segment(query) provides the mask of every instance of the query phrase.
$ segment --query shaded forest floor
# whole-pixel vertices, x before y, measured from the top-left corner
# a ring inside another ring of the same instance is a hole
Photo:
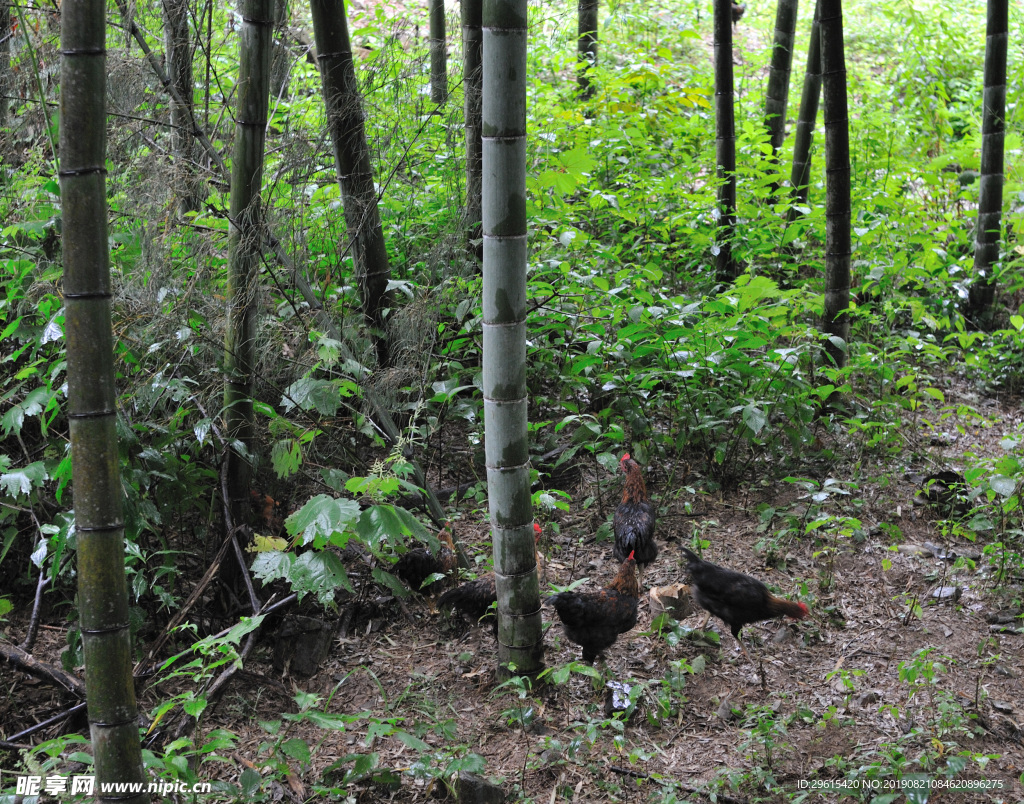
[[[813,539],[779,526],[788,514],[808,522],[815,502],[790,482],[755,480],[756,470],[737,491],[715,495],[689,491],[707,484],[698,468],[651,466],[647,472],[649,488],[660,507],[658,537],[663,552],[643,577],[645,588],[686,580],[678,546],[689,543],[695,530],[710,543],[705,557],[761,577],[787,597],[801,596],[813,609],[808,621],[748,626],[744,632],[756,665],[744,660],[727,629],[716,619],[709,625],[722,635],[720,647],[698,638],[699,611],[670,633],[652,632],[649,600],[643,600],[640,624],[609,650],[605,677],[643,686],[634,718],[621,731],[605,717],[605,692],[575,673],[562,685],[540,684],[521,702],[513,689],[495,692],[495,644],[490,632],[431,612],[425,601],[408,605],[412,623],[393,605],[355,621],[317,677],[295,684],[325,696],[335,689],[331,712],[368,711],[430,726],[422,738],[436,750],[462,744],[487,759],[486,773],[518,786],[534,801],[660,801],[672,791],[672,782],[696,789],[728,768],[742,779],[736,797],[764,795],[760,781],[769,776],[792,791],[797,781],[841,777],[833,756],[855,767],[881,761],[896,746],[908,762],[927,756],[941,768],[952,752],[996,755],[983,771],[971,760],[963,775],[1005,781],[1003,795],[933,793],[932,801],[1020,800],[1022,792],[1024,703],[1019,692],[1024,666],[1024,636],[994,621],[999,614],[1020,615],[1021,577],[999,580],[984,558],[971,570],[929,553],[925,545],[979,558],[984,544],[945,536],[940,513],[917,499],[923,477],[942,468],[961,469],[964,454],[997,457],[1002,439],[1019,431],[1021,410],[984,401],[984,422],[944,422],[944,431],[908,434],[908,452],[875,465],[853,442],[831,444],[836,460],[806,467],[804,477],[846,484],[825,506],[831,515],[859,518],[864,529],[852,538]],[[564,585],[584,575],[603,585],[616,571],[609,544],[591,536],[610,514],[620,480],[580,472],[572,500],[586,499],[603,481],[606,506],[568,512],[542,542],[550,583]],[[490,554],[485,512],[477,507],[456,523],[455,532],[472,553]],[[563,666],[580,657],[557,623],[547,632],[547,666]],[[323,760],[370,749],[358,726],[323,745]],[[386,767],[409,768],[416,754],[389,737],[372,745]],[[398,793],[369,789],[359,800],[426,801],[429,784],[406,783]],[[205,725],[239,730],[238,712],[226,701]],[[283,689],[262,699],[266,718],[287,704]],[[940,587],[954,587],[957,600],[932,597]],[[771,526],[762,530],[764,504],[776,510]],[[445,451],[458,467],[460,450],[454,440]],[[281,677],[257,663],[248,670]],[[779,569],[767,568],[765,556],[774,556]],[[439,733],[447,720],[455,738]]]
[[[369,567],[356,557],[348,565],[360,598],[342,604],[340,629],[326,662],[312,679],[273,669],[271,639],[265,637],[221,700],[205,714],[195,740],[199,746],[219,727],[240,737],[227,763],[205,763],[198,774],[236,780],[245,766],[268,759],[268,734],[260,724],[296,709],[297,690],[320,695],[319,709],[342,714],[368,713],[341,732],[322,731],[305,721],[287,725],[285,734],[315,747],[309,765],[288,758],[289,798],[302,801],[325,767],[345,756],[377,752],[377,765],[399,771],[403,782],[394,789],[367,781],[350,787],[355,801],[417,802],[443,796],[445,787],[432,780],[454,759],[474,751],[486,760],[485,774],[537,801],[666,801],[730,773],[735,786],[721,791],[740,799],[787,800],[764,789],[768,779],[794,793],[801,780],[841,778],[845,769],[878,763],[883,784],[905,760],[942,766],[960,751],[993,756],[983,771],[972,758],[962,776],[1003,780],[1003,794],[933,793],[931,801],[1020,800],[1022,791],[1024,703],[1019,692],[1024,666],[1024,640],[1011,617],[994,624],[997,615],[1020,615],[1021,577],[1002,578],[985,558],[965,569],[933,554],[935,547],[977,557],[986,545],[948,537],[934,507],[915,502],[922,476],[943,468],[962,469],[963,455],[997,456],[1001,439],[1019,430],[1021,410],[983,401],[985,421],[945,423],[946,431],[907,434],[908,451],[874,465],[855,443],[832,443],[833,462],[807,463],[803,476],[822,483],[832,477],[847,489],[824,503],[829,516],[855,516],[864,527],[852,537],[809,538],[783,522],[824,515],[798,485],[757,478],[756,468],[736,491],[714,495],[699,491],[708,481],[696,467],[648,466],[648,486],[660,507],[658,538],[663,550],[643,579],[646,587],[686,580],[678,548],[699,530],[708,558],[761,577],[783,595],[808,601],[813,616],[805,621],[748,626],[743,632],[755,663],[746,662],[719,620],[709,625],[721,635],[721,646],[698,636],[699,612],[659,634],[651,630],[650,603],[643,598],[640,624],[609,650],[605,677],[641,686],[636,711],[627,725],[605,716],[605,692],[574,672],[564,684],[537,684],[520,699],[514,689],[495,690],[495,644],[490,632],[433,612],[425,600],[410,600],[405,610],[368,581]],[[568,490],[576,501],[592,496],[600,482],[605,505],[560,514],[541,546],[548,558],[548,582],[564,585],[584,575],[605,584],[615,571],[609,544],[592,536],[610,514],[620,480],[583,471]],[[0,709],[5,734],[60,710],[59,693],[17,673]],[[490,555],[485,512],[478,503],[466,503],[454,530],[471,554]],[[580,656],[555,623],[546,636],[548,667],[563,667]],[[65,630],[54,615],[34,653],[59,666]],[[471,454],[454,433],[445,447],[451,471],[469,465]],[[411,747],[396,735],[370,736],[382,720],[419,737],[429,748]],[[142,693],[142,711],[149,711],[174,688]],[[932,596],[939,587],[955,587],[957,597],[939,601]],[[8,633],[20,635],[27,613],[21,610]],[[454,478],[434,476],[440,487]]]
[[[876,765],[881,784],[903,770],[940,769],[960,753],[992,756],[984,768],[972,757],[961,776],[1003,781],[1001,794],[933,792],[930,802],[1023,800],[1024,634],[1019,633],[1023,579],[1016,568],[1006,575],[982,553],[987,544],[952,535],[944,512],[917,499],[925,475],[1000,456],[1002,439],[1020,432],[1020,404],[981,399],[962,389],[944,388],[949,411],[959,401],[978,410],[983,420],[952,419],[901,434],[906,448],[898,455],[866,452],[862,440],[822,432],[822,455],[807,455],[792,472],[815,482],[828,499],[816,502],[804,486],[776,478],[775,467],[754,464],[734,490],[716,491],[701,462],[645,466],[648,487],[659,506],[660,559],[644,574],[645,588],[686,580],[678,548],[700,533],[708,559],[754,574],[784,596],[805,599],[813,614],[805,621],[748,626],[743,633],[754,663],[745,660],[721,622],[712,620],[720,645],[696,632],[700,612],[661,632],[653,630],[649,599],[642,599],[640,624],[609,650],[605,676],[638,688],[637,709],[629,723],[605,715],[605,688],[574,672],[561,684],[537,683],[520,698],[515,688],[495,689],[495,643],[490,632],[438,614],[421,598],[400,605],[370,580],[370,566],[350,555],[347,566],[359,596],[341,601],[329,656],[315,676],[305,679],[273,667],[273,623],[221,699],[206,712],[192,740],[200,746],[219,728],[239,735],[235,747],[195,770],[199,778],[238,781],[241,772],[277,757],[282,780],[267,798],[309,799],[324,769],[345,756],[377,753],[376,767],[397,770],[402,782],[396,788],[366,780],[349,786],[353,801],[421,802],[445,797],[444,768],[471,752],[485,758],[484,773],[535,802],[668,801],[727,777],[733,782],[720,791],[741,800],[789,800],[803,781],[840,778],[850,769]],[[549,583],[561,586],[585,576],[602,585],[614,574],[610,543],[593,536],[611,516],[621,480],[581,463],[560,488],[572,499],[569,511],[544,522]],[[0,730],[7,735],[65,709],[68,699],[45,683],[13,671],[0,701]],[[442,435],[443,453],[425,456],[436,488],[454,487],[475,475],[472,449],[455,425]],[[306,721],[287,723],[274,738],[262,724],[296,711],[298,691],[320,696],[315,708],[341,714],[367,713],[340,731],[325,731]],[[484,502],[463,502],[456,513],[455,534],[472,555],[491,555]],[[63,611],[50,611],[33,654],[58,667],[68,630]],[[563,667],[580,656],[555,622],[546,636],[548,667]],[[183,556],[177,594],[184,599],[205,569],[197,555]],[[188,684],[141,687],[140,708],[146,713]],[[6,629],[16,641],[25,634],[29,607],[21,600]],[[279,749],[288,738],[312,748],[309,761]],[[382,722],[422,739],[426,750],[381,729]],[[146,623],[139,639],[146,649],[163,623]],[[817,537],[803,533],[808,522],[831,517]],[[858,519],[862,527],[840,536],[844,516]],[[956,565],[942,550],[972,558],[973,566]],[[81,719],[44,736],[88,728]],[[942,600],[933,596],[941,589],[957,590]],[[839,800],[838,793],[809,799]],[[738,36],[753,39],[741,23]]]

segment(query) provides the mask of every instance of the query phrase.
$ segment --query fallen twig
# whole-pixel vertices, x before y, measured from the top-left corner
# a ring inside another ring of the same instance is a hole
[[[52,665],[38,660],[31,654],[17,646],[0,643],[0,656],[9,663],[34,676],[59,686],[81,698],[85,698],[85,686],[82,680]]]
[[[689,794],[697,795],[711,799],[711,792],[692,788],[670,779],[659,778],[649,774],[618,766],[610,765],[610,770],[616,773],[633,778],[652,781],[664,785],[670,786],[674,789]],[[726,804],[747,804],[747,800],[730,796],[716,791],[714,800]]]

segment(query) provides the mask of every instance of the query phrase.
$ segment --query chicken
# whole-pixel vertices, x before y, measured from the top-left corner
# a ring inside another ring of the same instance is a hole
[[[731,2],[731,16],[734,27],[738,24],[739,20],[743,17],[747,7],[745,3],[741,3]]]
[[[496,602],[497,598],[495,577],[492,571],[445,592],[438,601],[438,609],[453,608],[477,623],[492,625],[495,636],[497,632],[497,621],[490,607]]]
[[[632,629],[637,622],[639,589],[636,573],[636,560],[631,552],[621,566],[614,580],[605,588],[597,592],[565,591],[549,597],[546,602],[553,605],[563,625],[567,638],[582,647],[582,660],[590,664],[618,639],[619,635]]]
[[[257,527],[262,527],[265,536],[275,537],[280,536],[284,528],[285,510],[284,506],[272,497],[255,490],[251,490],[250,495],[251,507]]]
[[[438,601],[438,609],[453,608],[474,621],[483,624],[490,624],[497,636],[497,620],[490,608],[497,601],[496,584],[493,572],[489,572],[444,593]],[[535,540],[535,549],[542,532],[540,525],[534,522]],[[536,553],[538,575],[540,575],[543,558],[542,554]]]
[[[650,501],[639,465],[627,452],[620,461],[620,465],[626,477],[621,500],[614,514],[613,520],[614,542],[613,555],[617,561],[622,562],[633,552],[642,577],[643,569],[657,558],[658,548],[654,535],[656,514],[654,507]]]
[[[449,578],[457,567],[457,557],[449,528],[451,523],[447,523],[437,536],[441,544],[436,556],[429,549],[424,547],[413,548],[404,553],[393,566],[392,572],[413,590],[431,595],[436,594],[449,584]],[[435,580],[424,589],[423,584],[433,574],[445,575],[445,579]]]
[[[537,572],[540,583],[544,583],[547,578],[547,565],[545,555],[538,550],[539,542],[543,532],[541,526],[535,522],[533,527],[535,532],[535,547],[537,566]]]
[[[789,601],[772,595],[762,582],[748,575],[705,561],[688,549],[683,547],[695,591],[696,602],[711,614],[720,618],[727,624],[746,658],[751,660],[740,637],[740,631],[744,625],[786,615],[800,620],[809,615],[808,607],[802,602]]]

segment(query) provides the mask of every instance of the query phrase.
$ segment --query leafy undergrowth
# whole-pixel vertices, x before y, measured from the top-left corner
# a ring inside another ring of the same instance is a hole
[[[699,538],[709,558],[758,575],[783,595],[807,601],[814,616],[799,623],[748,626],[745,633],[754,664],[746,662],[716,620],[713,636],[698,630],[700,615],[653,623],[646,601],[637,627],[609,650],[607,667],[588,668],[556,624],[547,632],[547,671],[542,679],[495,682],[495,644],[490,633],[432,612],[426,601],[407,600],[408,618],[390,595],[374,592],[368,565],[349,556],[348,579],[362,594],[345,602],[348,615],[325,663],[313,678],[297,678],[273,664],[274,638],[264,639],[222,701],[203,712],[197,732],[151,759],[164,778],[220,781],[225,797],[274,798],[285,787],[300,798],[328,794],[355,801],[423,801],[444,796],[455,772],[470,769],[501,780],[517,801],[679,801],[696,789],[752,800],[802,801],[813,783],[841,783],[855,800],[891,801],[893,791],[952,778],[1001,780],[1003,792],[933,793],[933,801],[1017,800],[1021,793],[1019,673],[1024,672],[1024,636],[1015,631],[1020,619],[993,625],[998,613],[1020,613],[1020,564],[1007,571],[987,538],[966,539],[963,524],[920,502],[920,475],[964,452],[997,456],[1019,425],[1019,409],[994,407],[966,427],[951,421],[938,439],[929,429],[903,435],[920,449],[912,462],[838,459],[803,477],[749,483],[728,494],[694,492],[710,479],[702,467],[649,466],[647,482],[659,504],[662,553],[645,575],[646,587],[685,580],[677,546]],[[590,499],[603,483],[605,506],[572,505],[550,517],[541,547],[548,557],[548,582],[562,585],[586,575],[601,583],[615,571],[608,542],[596,539],[618,480],[584,469],[569,492],[574,500]],[[210,648],[207,657],[141,696],[144,711],[169,700],[187,706],[201,667],[227,658]],[[461,507],[454,531],[474,552],[488,553],[483,510],[468,501]],[[54,693],[18,685],[6,700],[7,711],[52,705]],[[602,681],[615,679],[633,685],[627,712],[608,715]],[[954,562],[906,549],[933,543],[966,557]],[[837,454],[856,456],[858,443],[849,437],[832,444]],[[998,508],[975,499],[975,517],[998,518]],[[957,598],[939,602],[931,596],[940,586],[960,589]]]
[[[426,115],[422,97],[426,45],[375,5],[354,23],[397,301],[389,322],[398,363],[381,372],[353,357],[367,353],[349,261],[337,248],[343,229],[327,142],[290,133],[323,129],[315,70],[300,57],[270,133],[268,210],[281,240],[338,324],[340,341],[317,330],[302,297],[270,261],[264,266],[256,411],[258,498],[253,566],[275,601],[298,588],[302,614],[332,617],[329,656],[312,678],[299,678],[279,610],[260,619],[264,635],[221,699],[208,706],[201,685],[233,662],[251,621],[231,584],[209,586],[157,659],[170,661],[139,683],[150,772],[165,781],[217,781],[219,798],[424,801],[445,796],[459,769],[497,777],[517,801],[682,801],[694,791],[746,800],[821,800],[812,782],[837,782],[853,800],[921,802],[929,780],[934,801],[1020,800],[1021,740],[1022,449],[1019,407],[1024,330],[1020,299],[1021,250],[1008,226],[993,326],[982,331],[959,308],[970,282],[980,106],[980,12],[952,2],[931,2],[927,11],[861,2],[847,15],[854,149],[854,297],[847,367],[824,366],[819,324],[825,214],[820,170],[805,208],[774,197],[758,95],[773,14],[751,5],[738,31],[739,222],[734,250],[746,272],[729,286],[714,280],[715,196],[707,17],[687,1],[669,12],[620,1],[603,22],[597,115],[573,97],[574,15],[531,3],[529,202],[529,382],[535,513],[544,527],[549,583],[607,582],[618,455],[627,450],[640,460],[659,508],[660,559],[644,574],[647,587],[684,580],[678,546],[697,541],[710,559],[753,573],[813,610],[807,621],[747,627],[754,665],[741,658],[730,635],[700,632],[697,618],[653,621],[645,598],[640,625],[610,650],[606,669],[585,667],[557,624],[549,630],[546,675],[498,683],[491,633],[451,621],[405,593],[387,568],[413,540],[431,541],[404,456],[409,449],[445,498],[476,571],[490,562],[482,449],[480,275],[461,245],[461,103]],[[223,538],[219,505],[222,289],[226,226],[217,195],[188,225],[164,226],[176,201],[146,144],[165,135],[151,122],[165,112],[136,53],[116,50],[123,124],[111,131],[110,201],[128,575],[137,658],[143,659],[207,571]],[[3,409],[0,413],[0,613],[7,642],[24,639],[39,574],[49,579],[34,656],[80,670],[67,445],[59,202],[43,147],[23,148],[3,191]],[[65,709],[62,695],[19,674],[0,703],[4,737]],[[57,737],[26,753],[4,748],[3,770],[79,772],[90,762],[84,737]],[[938,792],[948,777],[1003,780],[1003,791]],[[400,421],[403,443],[384,443],[369,392]],[[1007,223],[1020,225],[1018,162],[1007,160]],[[626,713],[606,713],[604,679],[631,685]],[[1007,154],[1020,151],[1020,105],[1008,108]],[[233,76],[232,37],[213,43],[215,66]],[[18,107],[23,131],[46,131],[38,110]],[[88,732],[74,719],[30,739]],[[200,718],[191,736],[174,739],[182,712]],[[57,64],[55,42],[40,28],[39,53]],[[921,485],[938,472],[953,472],[952,488]],[[803,5],[797,51],[804,51],[811,6]],[[1011,85],[1024,68],[1011,52]]]

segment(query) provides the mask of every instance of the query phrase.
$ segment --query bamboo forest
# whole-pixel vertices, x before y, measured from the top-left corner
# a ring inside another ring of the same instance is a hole
[[[1024,10],[1008,0],[661,0],[231,0],[0,0],[0,804],[52,801],[539,804],[827,802],[1019,802],[1024,800],[1024,304],[1024,106]]]

